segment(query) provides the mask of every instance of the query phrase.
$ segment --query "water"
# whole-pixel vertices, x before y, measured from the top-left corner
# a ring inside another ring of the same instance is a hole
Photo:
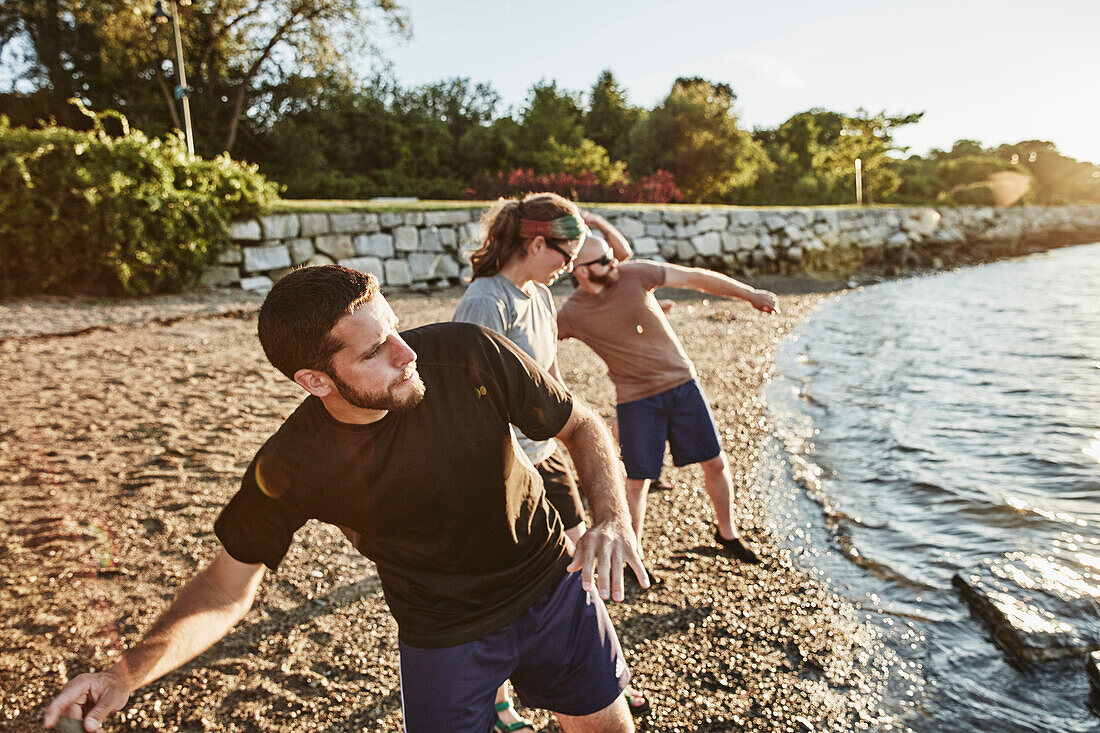
[[[792,548],[838,590],[861,606],[908,666],[890,698],[908,725],[916,731],[1098,731],[1100,720],[1084,667],[1084,652],[1100,646],[1100,243],[920,278],[862,288],[828,302],[777,354],[778,375],[765,389],[775,433],[765,474],[776,496],[773,511]]]

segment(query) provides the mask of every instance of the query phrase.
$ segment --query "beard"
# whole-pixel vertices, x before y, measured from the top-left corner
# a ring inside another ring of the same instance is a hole
[[[351,385],[338,376],[334,370],[327,374],[333,382],[342,398],[351,405],[362,409],[396,411],[405,411],[416,407],[422,400],[427,390],[418,372],[414,370],[409,381],[406,385],[393,385],[384,390],[378,391],[361,390]],[[397,393],[400,386],[411,388],[409,394],[400,397]]]
[[[605,273],[601,275],[597,275],[589,271],[589,280],[594,283],[605,286],[612,285],[618,282],[620,277],[620,274],[617,267],[612,267]]]

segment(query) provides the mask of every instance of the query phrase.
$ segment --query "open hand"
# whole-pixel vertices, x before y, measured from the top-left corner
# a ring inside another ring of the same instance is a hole
[[[611,520],[595,524],[578,540],[573,560],[567,568],[568,572],[581,571],[582,586],[588,593],[597,588],[601,599],[622,601],[624,597],[623,569],[624,563],[632,568],[642,588],[650,588],[650,580],[643,563],[641,549],[628,522]]]
[[[121,709],[126,703],[129,697],[127,686],[121,678],[109,672],[80,674],[68,683],[46,709],[43,722],[46,728],[53,728],[63,716],[83,721],[84,730],[90,732],[100,730],[102,721],[110,714]]]

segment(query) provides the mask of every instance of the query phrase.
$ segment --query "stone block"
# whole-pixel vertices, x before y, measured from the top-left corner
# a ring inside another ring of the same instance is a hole
[[[305,238],[299,238],[285,242],[289,251],[292,264],[297,265],[308,261],[316,252],[311,239]]]
[[[255,276],[242,278],[240,282],[240,286],[243,290],[253,292],[265,292],[271,289],[274,283],[271,278],[263,275]]]
[[[201,276],[200,281],[203,286],[210,287],[223,287],[238,284],[241,279],[239,268],[227,265],[214,265],[206,269]]]
[[[708,231],[691,239],[691,243],[697,254],[705,256],[717,255],[721,254],[722,247],[720,234],[716,231]]]
[[[718,232],[726,230],[729,225],[729,221],[726,216],[718,215],[709,215],[699,219],[696,223],[697,231],[702,233],[705,232]]]
[[[382,260],[376,257],[366,256],[341,259],[337,261],[338,264],[360,272],[372,274],[379,280],[380,284],[386,284],[384,277],[384,268]]]
[[[324,213],[304,213],[299,215],[300,227],[299,234],[304,237],[310,237],[332,233],[332,229],[328,214]]]
[[[632,240],[645,234],[645,224],[638,220],[633,218],[623,216],[619,218],[615,225],[618,230],[628,239]]]
[[[409,255],[407,261],[412,279],[417,282],[431,280],[440,276],[439,271],[439,261],[443,259],[441,255],[428,253],[421,253],[417,252]]]
[[[799,242],[805,237],[805,233],[800,227],[793,223],[792,223],[783,228],[783,233],[790,242]]]
[[[683,222],[676,225],[674,229],[674,234],[676,238],[689,239],[695,236],[699,233],[697,228],[694,222]]]
[[[801,247],[797,246],[793,246],[786,249],[786,255],[788,260],[795,262],[801,262],[803,255],[803,251]]]
[[[398,252],[414,252],[418,249],[419,241],[419,233],[416,227],[412,226],[398,226],[393,231],[395,247]]]
[[[439,234],[440,240],[444,248],[448,250],[454,250],[457,246],[457,235],[455,229],[451,227],[444,227],[439,229]]]
[[[316,237],[314,241],[315,248],[320,252],[327,255],[337,261],[355,256],[355,250],[352,237],[346,234],[330,234]]]
[[[254,219],[236,220],[230,223],[230,238],[237,241],[259,241],[263,238],[260,224],[258,220]]]
[[[439,259],[438,269],[438,275],[442,278],[457,278],[460,273],[460,265],[453,257],[443,256]]]
[[[788,224],[787,220],[783,217],[776,214],[765,217],[764,224],[769,232],[775,232],[780,231],[786,228]]]
[[[415,227],[420,227],[424,225],[425,221],[424,212],[418,212],[408,212],[404,214],[403,219],[405,225]]]
[[[720,233],[721,245],[721,250],[728,253],[738,251],[740,243],[740,236],[727,231]]]
[[[350,212],[348,213],[334,213],[329,215],[333,232],[346,234],[359,233],[363,232],[363,214],[359,212]]]
[[[234,264],[238,265],[243,262],[243,252],[241,247],[232,245],[220,254],[216,260],[218,264],[230,265]]]
[[[288,247],[282,244],[243,248],[244,257],[243,270],[248,273],[260,272],[284,267],[288,267],[292,264]]]
[[[443,252],[443,247],[439,234],[439,229],[433,225],[420,230],[420,235],[419,250],[423,252]]]
[[[668,237],[673,235],[674,233],[673,229],[668,225],[662,222],[655,222],[646,224],[645,235],[653,237]]]
[[[394,240],[393,235],[386,233],[376,233],[368,235],[364,234],[356,236],[353,241],[356,254],[361,256],[366,255],[387,259],[394,256]]]
[[[660,243],[660,255],[667,260],[671,261],[675,259],[678,251],[679,241],[677,240],[666,240]]]
[[[692,243],[685,241],[679,241],[676,247],[675,254],[676,259],[683,262],[690,261],[697,253]]]
[[[886,245],[888,249],[896,249],[904,247],[909,244],[909,236],[904,232],[896,232],[886,240]]]
[[[413,283],[408,263],[404,260],[396,259],[386,260],[384,264],[386,276],[386,284],[390,286],[407,286]]]
[[[385,229],[390,229],[402,225],[404,222],[404,218],[402,214],[394,212],[384,212],[379,215],[380,226]]]
[[[647,224],[664,222],[661,212],[657,210],[648,210],[641,213],[641,220]]]
[[[646,256],[658,253],[659,248],[657,239],[648,236],[636,238],[633,242],[633,249],[636,256]]]
[[[366,212],[362,214],[362,227],[361,232],[369,234],[380,231],[380,223],[379,214]]]
[[[321,266],[335,264],[334,260],[326,255],[321,253],[315,253],[308,261],[303,264],[306,266]]]
[[[423,215],[424,224],[428,226],[440,226],[461,224],[469,221],[469,210],[448,210],[446,211],[438,211],[424,212]]]
[[[267,275],[276,283],[288,274],[293,271],[294,267],[283,267],[268,272]]]
[[[277,214],[261,217],[260,222],[264,239],[271,240],[287,239],[298,237],[300,232],[300,222],[297,214]]]

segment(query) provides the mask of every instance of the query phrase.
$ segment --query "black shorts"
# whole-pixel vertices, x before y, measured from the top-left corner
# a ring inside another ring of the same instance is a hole
[[[563,447],[558,443],[553,454],[535,466],[542,477],[548,500],[561,517],[565,530],[571,529],[585,520],[585,515],[579,492],[579,486]]]

